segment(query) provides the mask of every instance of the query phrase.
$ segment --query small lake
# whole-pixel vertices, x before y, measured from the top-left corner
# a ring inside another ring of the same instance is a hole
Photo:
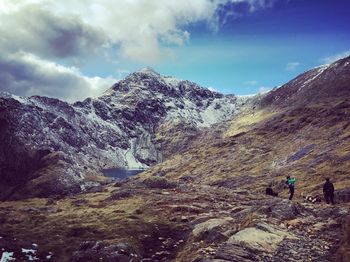
[[[131,169],[115,168],[111,168],[113,169],[108,169],[102,170],[102,173],[106,176],[110,177],[117,180],[124,179],[131,176],[134,176],[146,170],[144,169]]]

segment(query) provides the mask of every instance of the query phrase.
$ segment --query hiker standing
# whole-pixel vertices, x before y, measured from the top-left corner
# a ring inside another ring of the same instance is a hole
[[[325,200],[328,205],[330,201],[333,206],[334,204],[334,186],[332,182],[331,183],[329,178],[326,178],[326,182],[324,183],[323,190]]]
[[[290,196],[289,195],[289,200],[292,200],[294,193],[294,187],[296,180],[295,178],[290,178],[292,177],[288,176],[287,175],[286,180],[287,178],[286,183],[289,188]]]

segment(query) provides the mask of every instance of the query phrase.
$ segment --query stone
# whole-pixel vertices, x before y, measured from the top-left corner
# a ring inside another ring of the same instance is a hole
[[[192,234],[196,237],[203,233],[203,232],[211,230],[219,227],[224,225],[233,220],[231,217],[225,217],[227,218],[223,218],[217,219],[218,218],[212,219],[210,219],[195,226],[192,232]]]
[[[214,258],[218,261],[229,261],[249,262],[256,261],[256,258],[254,253],[244,247],[241,246],[237,244],[231,243],[225,243],[221,245],[220,245],[218,249],[216,251]]]
[[[299,216],[303,210],[304,208],[299,204],[289,200],[285,199],[275,198],[271,198],[271,199],[263,201],[256,203],[257,205],[256,210],[260,213],[265,214],[269,216],[283,220],[290,220],[295,218]]]
[[[229,238],[228,243],[242,243],[243,245],[255,250],[272,253],[277,249],[278,245],[282,242],[284,238],[289,237],[293,237],[292,234],[287,232],[283,230],[278,229],[268,224],[264,223],[260,223],[253,227],[245,228]]]
[[[144,180],[143,183],[146,187],[150,188],[167,189],[174,188],[178,185],[174,182],[170,181],[167,179],[163,177],[149,177]]]

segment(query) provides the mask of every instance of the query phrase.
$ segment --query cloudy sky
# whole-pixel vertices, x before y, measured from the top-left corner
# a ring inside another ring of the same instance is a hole
[[[350,1],[346,0],[176,0],[67,0],[63,1],[47,0],[0,0],[0,90],[23,96],[43,95],[71,101],[99,95],[113,83],[130,73],[149,65],[162,74],[190,80],[225,93],[232,93],[241,95],[257,93],[284,83],[305,70],[350,55]]]

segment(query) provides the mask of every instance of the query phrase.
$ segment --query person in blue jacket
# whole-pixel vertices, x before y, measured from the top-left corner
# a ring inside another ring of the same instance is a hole
[[[294,192],[295,188],[294,188],[296,180],[295,178],[292,178],[289,176],[286,177],[287,181],[286,179],[286,184],[289,188],[290,196],[289,195],[289,200],[293,200],[292,199],[294,195]]]

